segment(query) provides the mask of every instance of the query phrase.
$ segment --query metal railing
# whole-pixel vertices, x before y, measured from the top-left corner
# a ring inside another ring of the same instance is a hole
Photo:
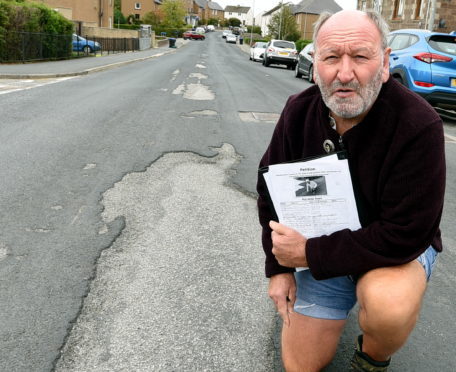
[[[71,43],[72,39],[72,35],[66,35],[26,32],[14,32],[10,31],[0,33],[0,62],[19,62],[43,60],[50,60],[70,58],[72,54]]]
[[[139,38],[112,38],[86,37],[86,41],[79,41],[73,48],[73,39],[72,35],[65,35],[25,32],[11,32],[6,32],[0,33],[0,63],[11,62],[22,62],[67,59],[89,55],[117,53],[140,50],[140,42]],[[95,43],[99,43],[99,48]]]

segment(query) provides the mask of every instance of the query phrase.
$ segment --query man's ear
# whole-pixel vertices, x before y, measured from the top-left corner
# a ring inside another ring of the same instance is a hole
[[[390,75],[389,70],[390,66],[389,65],[389,59],[391,51],[391,48],[387,47],[389,48],[386,48],[383,54],[383,63],[382,82],[384,83],[388,80]]]

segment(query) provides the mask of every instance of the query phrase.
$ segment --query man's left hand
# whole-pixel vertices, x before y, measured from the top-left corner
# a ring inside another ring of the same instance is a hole
[[[308,265],[305,252],[306,243],[307,239],[301,234],[295,230],[284,225],[273,221],[270,221],[269,225],[272,230],[271,236],[273,245],[272,251],[280,265],[287,267],[307,267]]]

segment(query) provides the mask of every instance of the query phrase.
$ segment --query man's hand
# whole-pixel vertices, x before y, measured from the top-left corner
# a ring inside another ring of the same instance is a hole
[[[285,325],[288,326],[290,325],[289,313],[293,312],[293,308],[296,298],[296,285],[295,278],[293,273],[284,273],[282,274],[278,274],[271,277],[269,283],[269,288],[268,292],[269,296],[274,302],[279,313]]]
[[[271,236],[273,245],[272,251],[280,265],[287,267],[307,267],[308,265],[306,257],[305,248],[307,240],[305,237],[298,232],[286,226],[276,222],[270,221],[269,225],[272,230]]]

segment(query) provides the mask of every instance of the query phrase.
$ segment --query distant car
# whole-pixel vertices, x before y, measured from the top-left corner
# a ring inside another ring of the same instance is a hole
[[[205,40],[205,36],[202,34],[196,31],[187,31],[182,34],[184,40],[190,39],[191,40]]]
[[[236,45],[237,41],[237,36],[234,34],[227,34],[226,37],[226,43],[235,43]]]
[[[75,34],[73,34],[72,37],[72,50],[76,52],[83,52],[86,54],[92,53],[101,50],[101,46],[100,43],[90,40],[88,40],[82,37]]]
[[[263,60],[264,51],[265,51],[267,44],[267,42],[255,42],[250,49],[250,57],[249,59],[253,61],[259,61]]]
[[[232,34],[232,31],[230,30],[223,30],[222,34],[222,38],[227,38],[225,37],[229,34]]]
[[[271,64],[281,64],[285,65],[290,69],[294,69],[297,62],[297,52],[296,48],[295,43],[291,41],[279,40],[273,40],[268,43],[264,54],[263,63],[264,66],[267,67]]]
[[[207,31],[211,32],[215,31],[215,26],[213,25],[208,25],[207,27]]]
[[[194,30],[199,33],[204,34],[206,31],[204,27],[198,27]]]
[[[388,36],[388,45],[392,50],[390,56],[390,73],[395,79],[423,97],[433,105],[443,104],[456,106],[456,39],[454,35],[418,29],[404,29],[391,32]]]
[[[312,42],[304,47],[302,51],[298,54],[298,60],[295,69],[295,77],[300,78],[305,77],[308,81],[312,83],[314,82],[313,75],[313,56],[314,48]]]

